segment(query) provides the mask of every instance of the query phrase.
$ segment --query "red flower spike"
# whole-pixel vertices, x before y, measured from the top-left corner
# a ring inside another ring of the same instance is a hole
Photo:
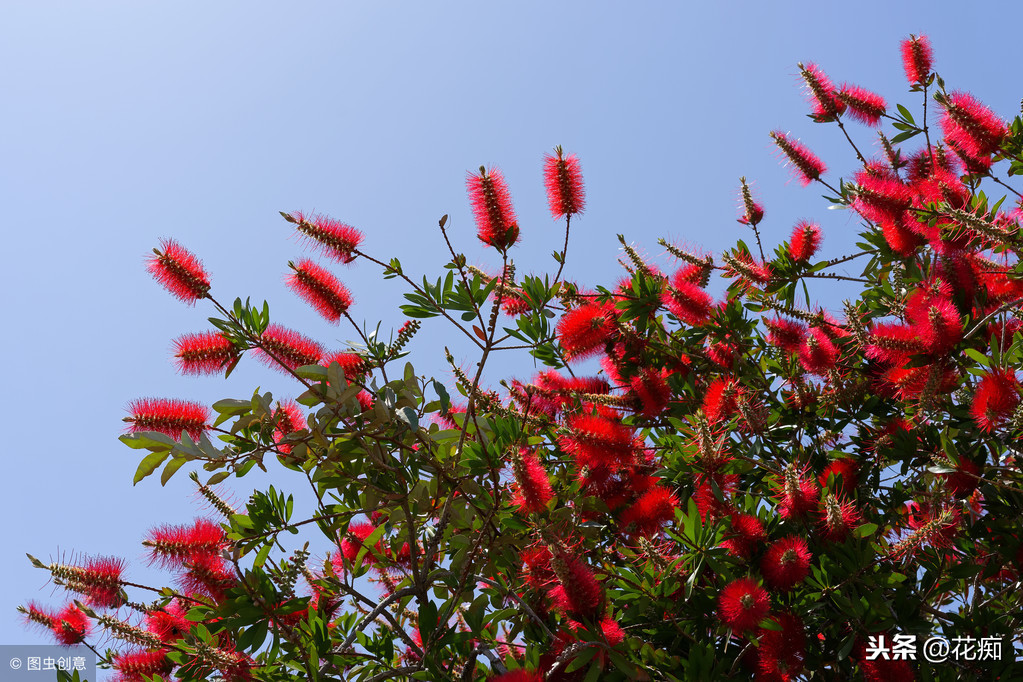
[[[971,95],[964,92],[951,92],[944,103],[945,111],[941,123],[946,139],[956,147],[962,149],[969,157],[986,157],[999,149],[1002,142],[1009,133],[1006,124],[989,109]]]
[[[631,392],[638,404],[640,414],[646,417],[655,417],[663,412],[671,398],[671,391],[665,379],[668,375],[667,369],[656,370],[650,367],[645,367],[629,381]]]
[[[691,269],[687,266],[678,270],[674,275],[669,286],[665,289],[661,299],[666,308],[677,318],[683,322],[694,326],[704,323],[711,312],[712,298],[698,284],[691,281]]]
[[[176,665],[168,657],[166,648],[158,650],[143,650],[119,653],[114,655],[112,663],[114,668],[118,673],[118,682],[141,682],[156,676],[169,676]]]
[[[776,488],[776,493],[780,499],[778,510],[781,517],[788,520],[798,519],[817,508],[820,491],[815,481],[806,475],[806,470],[791,466],[786,469],[782,480]]]
[[[798,141],[789,139],[785,134],[779,131],[772,131],[770,135],[780,150],[789,161],[802,185],[806,186],[818,179],[826,172],[826,166],[822,161]]]
[[[577,359],[587,357],[596,353],[611,340],[616,332],[616,312],[613,304],[590,303],[574,309],[564,314],[557,324],[557,335],[568,359]]]
[[[208,331],[181,336],[174,341],[174,355],[179,371],[183,374],[200,375],[219,374],[238,360],[240,352],[223,332]]]
[[[654,486],[647,490],[627,509],[622,513],[619,519],[621,525],[627,533],[647,537],[657,534],[665,524],[674,520],[678,501],[675,495],[665,488],[660,486]]]
[[[350,562],[354,562],[363,546],[364,541],[378,528],[369,522],[357,522],[349,525],[348,529],[345,536],[340,545],[340,555]],[[375,557],[372,552],[367,551],[362,562],[368,564],[375,562]],[[381,546],[378,541],[377,550],[381,554]],[[335,566],[342,565],[340,561],[335,560]]]
[[[730,554],[739,558],[748,560],[752,554],[766,539],[766,533],[764,527],[757,517],[743,513],[738,513],[731,516],[732,533],[722,541],[721,546],[728,550]]]
[[[962,499],[970,496],[978,486],[980,482],[981,467],[973,461],[962,458],[953,473],[940,474],[939,477],[944,480],[945,488],[951,496],[957,499]]]
[[[885,101],[881,96],[857,86],[843,84],[840,90],[836,93],[836,97],[846,105],[849,116],[869,126],[877,126],[882,116],[886,113],[887,105]]]
[[[848,537],[853,528],[859,525],[861,521],[861,516],[852,501],[842,501],[830,493],[823,497],[820,524],[822,534],[825,539],[834,542],[839,542]]]
[[[797,536],[790,536],[774,542],[770,545],[760,563],[761,572],[769,585],[780,590],[789,590],[804,579],[809,573],[811,554],[804,538]]]
[[[745,177],[740,179],[741,186],[740,191],[741,206],[743,210],[743,214],[738,220],[740,223],[752,226],[755,226],[763,220],[764,214],[763,206],[753,200],[751,191],[746,181]]]
[[[67,605],[62,611],[54,616],[52,630],[58,643],[63,646],[70,646],[83,642],[90,632],[90,625],[87,615],[73,603]]]
[[[147,612],[145,618],[146,628],[163,642],[168,643],[174,643],[188,635],[193,623],[186,618],[187,608],[183,607],[179,601],[175,601],[161,609]]]
[[[362,233],[355,228],[342,222],[323,215],[314,214],[307,216],[297,211],[293,214],[284,216],[289,222],[293,222],[301,235],[316,242],[327,256],[342,264],[350,264],[356,257],[356,251],[363,238]]]
[[[162,526],[151,530],[143,544],[149,549],[152,561],[166,567],[181,566],[183,562],[198,555],[215,556],[228,545],[223,530],[217,523],[204,519],[197,519],[192,526]]]
[[[562,556],[552,558],[552,566],[560,582],[547,593],[556,609],[570,616],[581,618],[595,618],[603,612],[604,606],[603,590],[593,572],[585,562],[572,556]]]
[[[526,669],[519,669],[487,678],[489,682],[544,682],[544,673]]]
[[[735,379],[719,377],[709,384],[704,395],[703,410],[708,420],[712,425],[721,421],[726,421],[732,418],[737,410],[738,402],[742,396],[742,391]]]
[[[323,356],[320,363],[324,366],[328,367],[334,362],[338,362],[347,381],[351,382],[356,381],[362,381],[368,373],[367,362],[363,357],[356,353],[344,351],[336,351]]]
[[[807,326],[801,322],[777,317],[772,319],[764,318],[763,322],[769,328],[768,341],[785,351],[791,353],[799,352],[800,347],[804,344],[807,332]]]
[[[567,422],[570,433],[559,437],[559,443],[564,450],[575,457],[578,466],[600,469],[612,469],[631,463],[635,456],[635,442],[633,430],[616,420],[600,415],[581,414],[570,417]]]
[[[802,366],[808,373],[820,376],[824,376],[835,367],[838,357],[838,350],[827,335],[820,329],[815,327],[809,330],[805,342],[799,351],[799,359]]]
[[[900,47],[906,76],[911,85],[923,85],[930,74],[933,62],[932,49],[929,39],[925,36],[916,36],[912,35],[907,39],[903,40]]]
[[[977,386],[971,406],[971,414],[980,429],[986,432],[990,432],[1002,426],[1013,413],[1020,401],[1019,384],[1013,371],[1009,369],[996,369],[981,379]]]
[[[173,240],[161,240],[162,251],[154,248],[154,256],[150,256],[147,262],[147,268],[154,278],[174,296],[190,305],[207,296],[211,286],[209,278],[200,261],[197,257]]]
[[[273,437],[279,451],[284,454],[290,454],[292,448],[291,444],[280,444],[281,440],[289,434],[304,429],[306,425],[306,420],[301,408],[296,402],[290,400],[280,404],[274,416],[276,424]]]
[[[304,259],[297,264],[288,262],[294,272],[285,278],[286,284],[330,322],[337,323],[353,303],[351,294],[334,275],[310,260]]]
[[[505,251],[517,242],[519,237],[519,229],[509,193],[500,169],[493,168],[489,172],[482,166],[479,173],[468,173],[467,188],[477,226],[478,236],[481,241],[501,251]]]
[[[521,448],[512,455],[512,469],[516,484],[516,488],[512,498],[512,504],[518,507],[523,514],[538,513],[546,509],[548,502],[554,497],[547,472],[535,454],[526,448]]]
[[[795,225],[789,241],[789,253],[792,259],[797,262],[806,262],[815,255],[820,246],[822,235],[819,225],[808,221],[801,221]]]
[[[197,554],[191,557],[182,564],[186,571],[180,582],[185,592],[204,594],[218,604],[226,598],[226,592],[238,583],[237,577],[222,558],[218,555]]]
[[[831,460],[819,477],[819,482],[822,488],[829,486],[829,481],[831,482],[830,487],[834,492],[842,492],[850,494],[854,492],[858,484],[857,475],[858,464],[856,460],[848,457]]]
[[[845,103],[836,96],[836,90],[827,76],[814,64],[810,63],[805,65],[798,64],[802,78],[806,84],[809,94],[814,105],[812,115],[818,123],[837,119],[845,109]]]
[[[545,154],[544,167],[544,180],[552,216],[556,219],[562,216],[568,216],[581,213],[585,205],[585,196],[580,165],[576,155],[563,156],[562,148],[559,146],[555,148],[555,155]]]
[[[209,409],[200,404],[184,400],[143,398],[133,401],[127,409],[132,415],[124,419],[131,425],[127,428],[132,432],[158,431],[178,440],[184,431],[194,440],[198,440],[201,434],[209,428],[207,422],[210,416]]]
[[[739,631],[749,630],[757,626],[762,619],[767,616],[771,606],[769,594],[751,578],[740,578],[729,583],[722,591],[719,597],[718,615],[721,621],[732,630]]]
[[[293,371],[302,366],[318,364],[323,354],[323,348],[316,342],[295,331],[272,322],[259,338],[263,348],[255,348],[255,354],[268,366],[285,371],[289,369]]]
[[[757,653],[758,681],[786,681],[794,679],[803,671],[806,647],[804,625],[798,617],[786,612],[771,615],[772,620],[780,626],[780,630],[760,629],[759,634],[759,646]]]

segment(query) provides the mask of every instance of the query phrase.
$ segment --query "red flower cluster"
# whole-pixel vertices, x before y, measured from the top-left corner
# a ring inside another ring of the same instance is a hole
[[[470,173],[467,180],[467,188],[477,226],[478,236],[483,243],[504,252],[516,243],[519,237],[519,227],[511,202],[510,194],[501,171],[495,168],[488,171],[482,166],[478,173]]]
[[[132,432],[154,431],[163,433],[178,440],[182,432],[186,433],[194,440],[198,440],[200,436],[208,427],[207,423],[210,416],[209,409],[200,404],[183,400],[142,398],[134,401],[127,407],[132,416],[124,419],[131,424],[128,428]]]
[[[283,214],[286,220],[295,224],[300,234],[316,242],[327,256],[341,263],[347,264],[354,261],[358,247],[363,238],[362,233],[352,226],[326,216],[315,214],[307,216],[301,212],[296,211],[292,214]]]
[[[307,259],[303,259],[298,264],[288,263],[294,272],[286,277],[287,285],[329,321],[337,323],[352,304],[351,294],[330,272]]]
[[[162,250],[154,249],[154,255],[148,259],[148,269],[155,279],[177,298],[191,305],[197,300],[206,297],[211,287],[209,278],[198,258],[175,241],[168,239],[160,241]]]
[[[560,146],[555,148],[555,155],[546,155],[544,163],[544,180],[547,191],[548,200],[552,216],[556,219],[564,215],[569,216],[583,212],[585,204],[585,196],[580,165],[576,155],[563,156],[563,151]]]
[[[751,578],[741,578],[733,581],[724,587],[720,594],[718,604],[718,616],[725,625],[733,630],[740,631],[750,630],[757,626],[769,612],[771,603],[768,593]]]
[[[788,159],[801,183],[805,186],[818,179],[826,172],[826,166],[818,157],[798,141],[789,139],[787,135],[779,131],[774,131],[769,134],[784,156]]]
[[[261,346],[255,349],[256,355],[269,366],[282,371],[295,370],[302,366],[318,364],[323,354],[323,349],[318,343],[299,333],[275,323],[271,323],[261,336],[260,341]]]
[[[911,36],[902,42],[900,47],[902,55],[904,70],[911,85],[923,85],[927,80],[931,72],[933,60],[931,44],[926,36]]]
[[[177,360],[177,366],[183,374],[203,375],[220,373],[238,360],[240,352],[228,336],[221,332],[209,331],[184,335],[174,341],[174,356]]]

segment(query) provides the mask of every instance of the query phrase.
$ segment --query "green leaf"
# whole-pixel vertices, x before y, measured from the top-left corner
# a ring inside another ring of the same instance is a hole
[[[161,485],[165,485],[179,468],[188,460],[184,458],[174,457],[168,462],[161,475]]]
[[[900,113],[906,121],[910,123],[915,125],[915,122],[909,110],[901,104],[896,104],[897,108]]]
[[[211,486],[221,482],[227,478],[231,473],[227,471],[223,471],[215,474],[207,481],[207,486]]]
[[[136,484],[151,474],[169,457],[170,453],[169,450],[153,452],[145,457],[139,465],[133,480],[133,484]]]
[[[867,523],[859,526],[853,530],[853,534],[857,537],[863,538],[873,534],[877,529],[877,524],[871,523]]]
[[[169,452],[178,442],[165,434],[158,432],[138,432],[140,433],[125,434],[119,437],[122,442],[134,449],[146,449],[156,452]]]
[[[253,568],[259,569],[265,564],[270,552],[274,546],[272,542],[269,542],[262,547],[257,554],[253,562]]]
[[[397,409],[395,415],[402,421],[412,430],[414,431],[418,429],[418,416],[415,410],[408,406]]]

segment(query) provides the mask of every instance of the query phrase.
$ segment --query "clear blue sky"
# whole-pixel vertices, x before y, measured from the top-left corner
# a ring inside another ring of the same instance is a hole
[[[443,253],[435,222],[446,212],[461,249],[481,267],[497,261],[477,243],[463,183],[467,169],[499,164],[508,180],[523,234],[515,253],[520,273],[546,271],[562,234],[545,209],[541,156],[559,143],[582,160],[589,203],[569,252],[568,277],[590,285],[617,278],[618,231],[666,267],[657,236],[717,251],[748,234],[736,221],[738,177],[746,175],[766,209],[765,248],[786,239],[795,220],[814,217],[825,227],[825,255],[842,254],[858,227],[847,211],[828,212],[813,187],[805,190],[780,166],[767,134],[772,128],[790,131],[826,159],[832,181],[853,169],[853,156],[834,127],[812,124],[798,80],[797,61],[816,61],[837,83],[847,80],[909,105],[920,101],[906,92],[897,43],[911,33],[926,33],[934,44],[937,69],[951,86],[968,89],[1005,118],[1017,114],[1022,93],[1014,33],[1023,15],[1017,2],[989,2],[972,9],[959,2],[831,3],[521,2],[517,3],[179,2],[6,0],[0,13],[0,196],[5,217],[2,277],[2,412],[8,425],[0,499],[4,584],[0,600],[0,644],[44,641],[21,626],[14,606],[31,598],[57,606],[65,597],[23,558],[26,550],[46,560],[79,551],[125,556],[132,579],[150,578],[138,542],[153,524],[188,522],[198,511],[184,471],[164,489],[156,479],[130,485],[140,455],[117,442],[127,403],[139,396],[191,398],[209,403],[223,397],[248,397],[258,384],[282,397],[294,396],[293,385],[247,358],[230,380],[178,377],[170,361],[172,338],[206,328],[207,308],[182,306],[147,276],[142,261],[161,237],[173,237],[205,259],[217,297],[268,299],[274,320],[306,331],[334,349],[355,335],[324,323],[282,284],[288,260],[307,254],[277,211],[323,211],[364,230],[366,250],[384,260],[399,256],[408,271],[439,274]],[[356,296],[355,318],[400,325],[400,289],[367,263],[337,271]],[[428,321],[416,368],[442,374],[441,343],[452,335]],[[851,122],[858,143],[873,150],[871,132]],[[243,478],[239,501],[269,477]],[[505,372],[528,376],[528,364],[520,361]]]

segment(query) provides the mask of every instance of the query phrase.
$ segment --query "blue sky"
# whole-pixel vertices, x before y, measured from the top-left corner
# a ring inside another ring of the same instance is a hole
[[[248,397],[257,384],[283,398],[295,395],[294,385],[247,358],[230,379],[179,377],[170,360],[172,338],[207,328],[208,308],[182,306],[149,278],[142,261],[161,237],[173,237],[204,259],[218,299],[268,299],[273,320],[304,331],[336,349],[355,334],[324,323],[282,284],[288,260],[308,255],[277,211],[318,210],[363,229],[366,250],[382,260],[399,257],[408,271],[438,275],[445,255],[435,224],[446,213],[458,248],[482,268],[498,261],[477,242],[464,187],[465,172],[486,163],[504,170],[523,231],[515,255],[520,273],[549,271],[563,232],[547,212],[541,174],[542,155],[558,144],[581,158],[588,197],[587,212],[574,226],[566,275],[583,284],[608,283],[619,276],[617,232],[668,269],[657,237],[716,251],[750,235],[736,222],[738,177],[746,175],[765,208],[764,245],[773,249],[801,218],[816,218],[825,229],[825,256],[842,255],[859,228],[847,211],[828,211],[815,188],[803,189],[780,164],[766,133],[788,130],[824,158],[832,181],[852,171],[854,158],[835,128],[811,123],[795,63],[813,60],[837,83],[848,81],[877,91],[893,102],[918,105],[902,74],[897,43],[912,32],[931,36],[938,70],[952,88],[968,89],[1006,119],[1019,111],[1018,47],[1003,28],[1018,25],[1022,12],[1014,2],[986,3],[983,16],[953,2],[855,3],[612,3],[80,2],[10,0],[0,12],[0,88],[0,191],[7,223],[0,275],[5,367],[0,405],[9,425],[1,487],[4,587],[0,596],[0,643],[45,642],[20,624],[14,606],[31,599],[58,606],[64,599],[23,557],[28,551],[46,560],[78,552],[126,557],[131,579],[151,578],[138,543],[154,524],[188,522],[200,511],[183,471],[164,489],[156,479],[130,485],[139,456],[116,441],[128,402],[142,396],[189,398],[209,403],[223,397]],[[356,297],[353,317],[398,328],[401,287],[364,262],[336,271]],[[440,347],[453,336],[437,321],[428,321],[414,361],[419,371],[446,377]],[[288,479],[273,471],[241,480],[237,500],[270,481],[288,489]],[[530,363],[520,358],[495,367],[491,377],[530,374]],[[874,149],[869,129],[849,123],[860,147]],[[451,346],[461,362],[473,361],[467,350]]]

